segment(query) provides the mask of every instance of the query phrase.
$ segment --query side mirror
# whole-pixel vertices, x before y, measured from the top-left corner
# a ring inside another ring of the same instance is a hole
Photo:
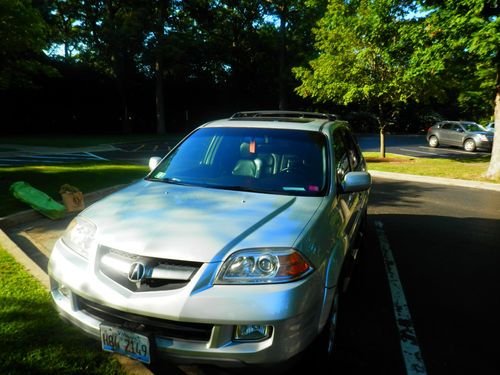
[[[456,131],[462,133],[464,132],[464,130],[460,128],[457,128]]]
[[[151,157],[149,160],[149,167],[150,171],[152,171],[157,167],[161,160],[161,158],[159,157]]]
[[[371,186],[372,182],[371,175],[367,172],[350,172],[345,175],[344,179],[341,184],[342,190],[344,193],[348,193],[357,192],[368,190]]]

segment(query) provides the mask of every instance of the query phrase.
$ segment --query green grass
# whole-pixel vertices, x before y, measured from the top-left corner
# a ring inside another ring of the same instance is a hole
[[[484,176],[489,164],[490,156],[484,156],[472,158],[455,159],[433,158],[424,158],[410,157],[393,154],[386,154],[387,159],[393,159],[387,162],[382,159],[378,159],[380,153],[372,152],[366,152],[364,155],[368,162],[368,168],[369,170],[419,175],[459,179],[500,183],[500,179],[492,180],[486,179]]]
[[[104,188],[120,184],[129,183],[146,175],[148,171],[147,166],[141,166],[122,164],[110,162],[101,162],[97,163],[70,164],[55,166],[32,166],[10,167],[0,168],[0,217],[31,208],[29,206],[19,201],[10,193],[9,188],[12,183],[18,181],[23,181],[27,182],[36,188],[43,191],[56,200],[60,200],[59,190],[61,186],[66,183],[78,187],[84,194]]]
[[[107,354],[101,351],[99,342],[85,336],[79,331],[63,322],[58,316],[53,307],[49,293],[10,256],[5,250],[0,248],[0,374],[120,374],[124,373],[119,364]]]

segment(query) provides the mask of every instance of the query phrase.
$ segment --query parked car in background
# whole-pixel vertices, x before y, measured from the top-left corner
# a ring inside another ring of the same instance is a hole
[[[150,158],[151,171],[146,178],[100,201],[79,214],[55,245],[49,261],[51,292],[56,308],[62,317],[101,341],[104,350],[123,354],[147,363],[162,355],[174,361],[225,365],[266,364],[285,361],[302,351],[320,336],[325,353],[331,353],[334,342],[340,293],[346,288],[364,236],[371,179],[362,154],[347,124],[331,115],[297,112],[240,112],[227,119],[205,124],[190,134],[164,158]]]
[[[474,122],[458,121],[442,121],[429,128],[427,134],[427,140],[430,147],[437,147],[441,145],[454,146],[462,147],[465,151],[473,152],[477,149],[482,149],[491,152],[493,140],[493,133],[485,130],[482,126]]]
[[[493,122],[489,123],[484,127],[486,131],[494,132],[495,128],[495,124],[496,123]]]

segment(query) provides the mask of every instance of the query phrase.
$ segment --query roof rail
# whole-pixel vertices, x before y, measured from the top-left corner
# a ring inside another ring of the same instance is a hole
[[[267,110],[266,110],[261,111],[250,111],[238,112],[232,115],[230,119],[256,118],[264,117],[267,118],[298,118],[321,119],[330,120],[332,121],[337,119],[336,115],[330,114],[310,112],[294,111]]]

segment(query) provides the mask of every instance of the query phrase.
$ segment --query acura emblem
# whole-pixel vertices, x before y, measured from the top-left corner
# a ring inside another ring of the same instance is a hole
[[[138,262],[134,262],[131,266],[129,271],[128,276],[129,281],[134,282],[139,282],[143,280],[146,276],[146,266],[142,263]]]

